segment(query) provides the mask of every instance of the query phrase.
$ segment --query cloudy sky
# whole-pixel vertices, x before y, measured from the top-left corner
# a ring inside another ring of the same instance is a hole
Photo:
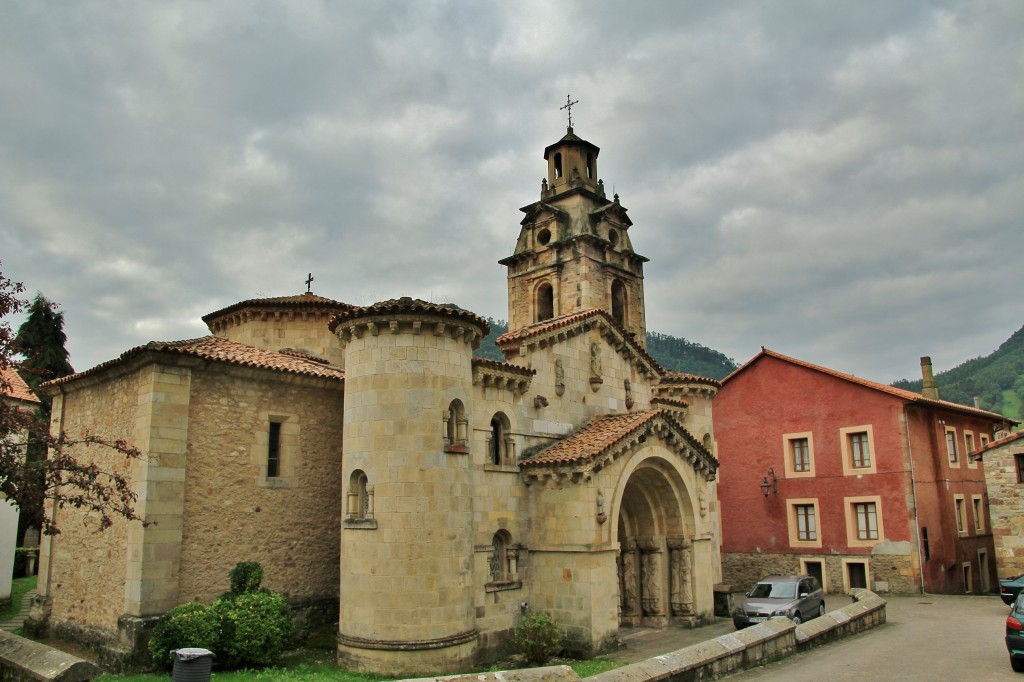
[[[506,319],[505,271],[496,261],[512,253],[523,206],[538,199],[545,147],[565,134],[564,102],[571,92],[575,133],[602,148],[598,173],[629,209],[635,250],[651,258],[645,271],[648,327],[714,347],[742,363],[762,346],[879,381],[918,376],[918,356],[930,353],[938,371],[990,352],[1024,323],[1020,264],[1024,235],[1024,3],[1018,0],[805,2],[416,1],[402,2],[39,2],[7,0],[0,4],[0,258],[3,274],[61,304],[73,365],[80,371],[144,342],[203,336],[202,315],[246,298],[298,294],[312,271],[316,293],[359,305],[402,295],[458,304],[485,316]]]

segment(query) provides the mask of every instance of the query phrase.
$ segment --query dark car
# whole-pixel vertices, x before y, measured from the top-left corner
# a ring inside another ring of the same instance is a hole
[[[777,617],[786,617],[798,624],[804,621],[825,614],[824,593],[816,578],[809,575],[795,575],[791,576],[771,575],[760,580],[747,594],[733,612],[734,626],[739,629]]]
[[[1000,595],[1005,604],[1012,604],[1018,595],[1024,588],[1024,575],[1020,575],[1009,578],[1000,580]]]
[[[1005,642],[1009,654],[1011,668],[1016,672],[1024,672],[1024,594],[1019,594],[1013,603],[1005,624]]]

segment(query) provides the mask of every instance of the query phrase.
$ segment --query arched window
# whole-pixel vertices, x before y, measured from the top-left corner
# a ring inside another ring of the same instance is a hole
[[[468,449],[467,445],[468,423],[465,408],[461,400],[455,399],[451,403],[443,415],[443,432],[444,450],[448,452],[467,453]]]
[[[369,485],[367,475],[361,470],[356,469],[351,474],[347,499],[347,518],[352,519],[373,519],[373,488]]]
[[[562,177],[562,156],[560,152],[554,155],[554,178],[558,179]]]
[[[617,246],[619,241],[619,236],[617,231],[611,228],[608,233],[608,240],[613,248]]]
[[[488,455],[489,463],[493,465],[513,464],[515,459],[514,447],[510,434],[510,422],[504,413],[498,412],[492,418],[490,424],[490,435],[488,445]]]
[[[588,153],[586,159],[586,175],[588,179],[593,179],[595,174],[594,169],[594,157],[592,153]]]
[[[554,310],[553,287],[548,283],[544,283],[538,288],[537,293],[536,309],[538,322],[549,319],[554,318]]]
[[[509,582],[517,579],[517,551],[513,548],[511,537],[507,531],[500,530],[492,537],[492,550],[489,559],[489,576],[491,582]]]
[[[619,325],[625,327],[626,323],[627,299],[625,286],[619,279],[613,281],[611,289],[612,317]]]

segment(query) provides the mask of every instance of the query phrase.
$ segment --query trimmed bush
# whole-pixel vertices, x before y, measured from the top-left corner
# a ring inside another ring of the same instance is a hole
[[[231,571],[229,575],[230,585],[230,593],[236,595],[255,591],[259,590],[264,576],[264,571],[258,562],[239,562]]]
[[[551,658],[560,652],[562,648],[562,633],[554,619],[547,615],[538,613],[524,616],[516,626],[511,643],[514,652],[524,657],[527,664],[534,666],[542,666]]]
[[[220,647],[217,653],[219,662],[227,667],[268,666],[275,664],[291,639],[293,631],[290,609],[282,596],[278,593],[266,591],[240,593],[230,598],[219,598],[211,607],[219,622],[221,633]]]
[[[220,633],[216,615],[210,607],[196,603],[186,603],[173,609],[161,617],[154,629],[148,645],[154,665],[162,669],[170,669],[173,664],[172,650],[195,647],[207,649],[216,653],[219,647]]]

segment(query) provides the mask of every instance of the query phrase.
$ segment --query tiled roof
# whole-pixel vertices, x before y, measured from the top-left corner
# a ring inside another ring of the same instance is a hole
[[[589,319],[597,317],[602,318],[604,323],[616,330],[633,355],[642,358],[643,362],[657,374],[665,372],[652,357],[604,310],[599,308],[591,308],[549,319],[503,334],[496,339],[496,343],[503,352],[514,347],[518,343],[543,336],[562,329],[569,329]]]
[[[489,325],[485,319],[469,311],[460,308],[441,305],[408,297],[379,302],[366,307],[349,306],[347,310],[341,312],[333,318],[329,325],[329,329],[333,332],[343,322],[368,316],[399,314],[425,314],[441,315],[470,322],[482,327],[484,337],[491,331]]]
[[[981,459],[984,453],[1009,444],[1019,440],[1024,439],[1024,430],[1011,433],[1007,436],[991,442],[985,446],[974,451],[974,453],[969,453],[972,459]]]
[[[0,366],[0,394],[12,399],[32,403],[40,403],[40,401],[25,382],[11,366]]]
[[[525,467],[547,464],[555,464],[572,463],[591,459],[601,454],[605,449],[626,437],[635,430],[639,429],[659,415],[659,410],[614,414],[596,417],[562,440],[520,464]]]
[[[763,357],[769,357],[829,375],[867,388],[885,393],[906,401],[956,411],[978,417],[995,420],[1008,422],[1016,424],[1017,421],[996,413],[955,403],[949,401],[927,398],[920,394],[862,378],[796,359],[762,347],[761,352],[742,366],[733,372],[722,381],[723,386]]]
[[[691,374],[670,371],[665,373],[661,380],[660,384],[681,383],[701,383],[717,387],[721,387],[721,382],[712,378]]]
[[[325,363],[322,359],[303,353],[292,351],[278,352],[263,350],[216,336],[207,336],[202,338],[170,342],[153,342],[128,350],[116,359],[101,364],[86,371],[44,383],[43,387],[69,383],[88,376],[93,376],[148,352],[157,352],[192,357],[239,366],[271,370],[311,377],[344,380],[344,372],[339,368]]]
[[[686,461],[707,480],[714,480],[719,463],[668,411],[655,409],[647,411],[612,414],[596,417],[557,443],[521,461],[520,466],[524,480],[541,479],[549,476],[577,481],[599,471],[624,454],[633,450],[650,437],[658,437],[667,448]]]
[[[496,343],[500,346],[542,334],[560,328],[569,326],[578,322],[594,316],[604,311],[596,308],[592,308],[552,318],[515,330],[507,332],[496,339]]]
[[[353,306],[308,292],[303,294],[288,296],[251,299],[239,302],[203,316],[202,320],[208,325],[213,321],[224,316],[249,308],[300,310],[301,309],[315,309],[333,311],[339,311]]]
[[[519,374],[525,377],[531,377],[536,374],[536,370],[534,369],[513,364],[480,357],[473,357],[471,363],[473,367],[479,367],[493,370],[497,370]]]

